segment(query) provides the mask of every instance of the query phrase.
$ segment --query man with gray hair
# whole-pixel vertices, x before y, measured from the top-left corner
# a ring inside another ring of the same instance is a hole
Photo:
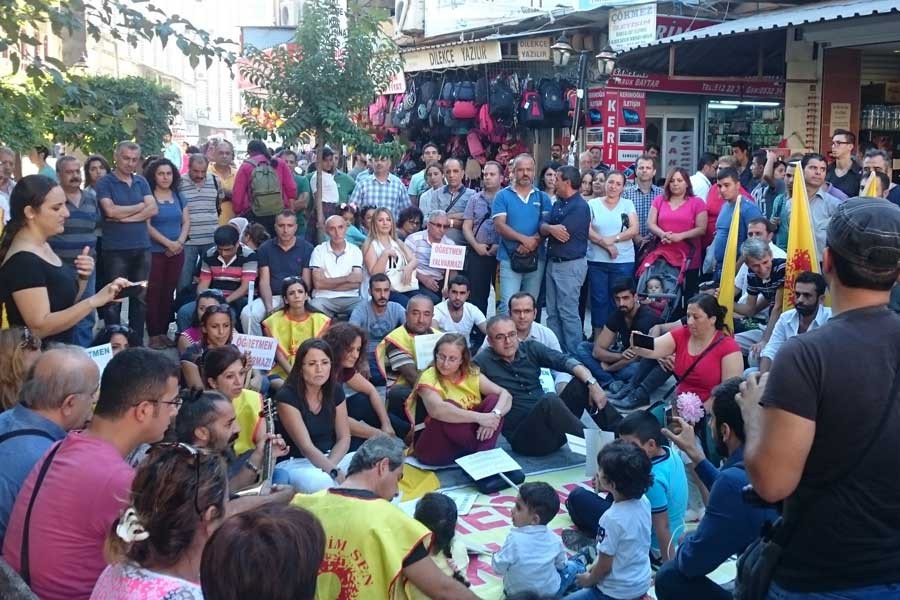
[[[355,589],[359,598],[408,598],[407,586],[412,584],[427,597],[436,599],[473,600],[478,598],[458,581],[441,571],[428,553],[430,532],[423,524],[409,516],[390,502],[399,492],[398,485],[403,473],[404,445],[399,439],[386,436],[378,436],[369,439],[359,447],[350,463],[346,478],[336,487],[311,495],[297,494],[292,503],[310,511],[319,519],[328,539],[325,559],[319,568],[318,597],[337,597],[342,589]]]
[[[3,226],[10,220],[10,209],[9,200],[16,181],[12,178],[14,170],[15,164],[15,152],[11,149],[7,147],[0,147],[0,208]]]
[[[30,370],[19,395],[19,403],[0,415],[0,464],[4,465],[0,473],[0,545],[5,534],[9,518],[17,495],[28,474],[53,443],[63,438],[68,431],[83,428],[90,417],[100,378],[98,367],[82,348],[74,346],[57,346],[40,356]]]
[[[741,347],[743,353],[748,356],[751,366],[757,366],[761,352],[771,336],[774,326],[781,314],[785,281],[786,259],[774,259],[768,241],[760,238],[749,238],[741,245],[742,257],[749,270],[747,281],[747,301],[734,303],[734,312],[749,318],[766,309],[769,309],[765,330],[757,328],[748,330],[735,335],[735,339]]]
[[[464,171],[464,166],[461,160],[456,158],[447,158],[443,165],[446,184],[436,189],[427,191],[419,197],[419,207],[426,216],[436,210],[442,210],[446,212],[449,220],[449,227],[446,232],[447,236],[457,244],[465,245],[466,241],[462,232],[462,226],[466,207],[469,201],[475,197],[475,191],[463,185]]]
[[[208,170],[209,162],[204,154],[192,154],[189,158],[189,166],[188,177],[180,178],[179,193],[188,209],[190,218],[189,237],[183,248],[184,262],[176,289],[180,291],[190,286],[200,260],[207,252],[214,249],[214,233],[219,224],[219,206],[224,197],[224,188],[219,179]]]
[[[115,151],[115,169],[97,181],[95,188],[99,204],[103,214],[103,252],[101,258],[104,272],[109,281],[122,276],[132,282],[147,281],[151,265],[150,241],[147,222],[158,213],[158,207],[146,179],[136,172],[139,168],[141,149],[135,142],[120,142]],[[142,337],[146,318],[146,291],[129,299],[129,327]],[[121,324],[121,303],[113,302],[103,308],[103,318],[106,325]]]
[[[315,247],[310,258],[310,266],[313,284],[313,292],[309,305],[333,318],[339,314],[350,314],[361,299],[360,288],[362,281],[363,258],[360,249],[346,241],[347,223],[340,215],[332,215],[326,219],[324,226],[329,239]]]
[[[492,206],[492,221],[500,239],[498,258],[500,265],[499,285],[500,311],[505,312],[509,300],[516,292],[526,291],[536,298],[540,296],[541,284],[544,274],[546,257],[540,226],[551,212],[552,204],[549,196],[535,187],[535,161],[529,154],[520,154],[513,162],[513,184],[496,194]]]
[[[425,230],[411,234],[403,241],[414,254],[417,260],[416,276],[419,282],[419,289],[417,293],[426,295],[436,304],[440,303],[446,293],[445,284],[456,275],[456,271],[430,267],[432,245],[437,244],[453,245],[456,243],[445,234],[449,228],[449,219],[447,213],[442,210],[433,210],[430,214],[426,215],[427,223]]]

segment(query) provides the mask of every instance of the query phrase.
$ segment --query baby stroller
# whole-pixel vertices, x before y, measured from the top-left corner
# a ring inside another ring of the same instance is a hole
[[[684,313],[686,299],[684,293],[685,274],[690,263],[693,252],[693,245],[690,252],[686,253],[678,247],[660,244],[645,255],[642,261],[638,264],[636,273],[638,277],[637,292],[641,300],[647,299],[654,303],[656,307],[661,309],[660,316],[664,323],[674,321]],[[653,278],[658,278],[662,283],[663,293],[650,294],[647,290],[647,281]]]

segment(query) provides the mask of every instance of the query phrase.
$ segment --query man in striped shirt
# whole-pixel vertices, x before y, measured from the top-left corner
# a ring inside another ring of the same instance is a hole
[[[179,192],[188,208],[190,216],[190,231],[188,240],[184,247],[185,262],[178,284],[178,291],[183,290],[191,285],[199,260],[213,245],[213,236],[218,224],[218,205],[224,197],[224,189],[216,176],[208,172],[208,159],[203,154],[192,154],[189,160],[189,177],[181,179]]]
[[[53,237],[48,241],[54,251],[63,261],[64,266],[75,273],[74,259],[88,246],[92,256],[96,256],[95,250],[97,239],[96,228],[102,221],[95,192],[89,188],[82,190],[82,170],[81,163],[75,156],[63,156],[56,162],[56,169],[59,182],[66,195],[66,206],[70,215],[65,221],[64,232]],[[95,310],[74,326],[73,339],[74,343],[83,347],[88,347],[93,339],[93,329],[96,318]],[[91,274],[86,286],[85,295],[92,295],[96,284],[96,268]]]

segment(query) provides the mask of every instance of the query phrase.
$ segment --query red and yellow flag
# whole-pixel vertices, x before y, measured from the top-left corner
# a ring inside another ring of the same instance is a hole
[[[783,310],[793,309],[793,286],[797,275],[805,271],[819,273],[819,262],[810,214],[808,197],[802,171],[798,163],[794,179],[791,200],[791,206],[783,299]]]
[[[874,170],[873,170],[870,175],[867,183],[863,192],[862,196],[866,197],[870,197],[877,198],[881,197],[878,191],[878,179]]]
[[[730,331],[734,332],[734,300],[736,291],[735,286],[736,266],[739,251],[738,247],[739,237],[741,204],[743,200],[742,195],[738,194],[730,226],[722,268],[718,296],[718,303],[727,310],[725,322]]]

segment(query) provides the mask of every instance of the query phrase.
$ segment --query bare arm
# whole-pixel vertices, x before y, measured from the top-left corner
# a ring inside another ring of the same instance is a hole
[[[635,353],[639,356],[646,358],[660,359],[668,356],[674,353],[676,349],[676,345],[674,339],[669,332],[659,337],[655,338],[654,350],[650,350],[637,347],[632,343],[631,347]]]
[[[769,316],[768,322],[761,341],[763,344],[769,341],[775,326],[782,313],[784,287],[778,289],[771,312]]]
[[[398,368],[397,371],[412,387],[418,382],[419,372],[414,362],[409,364],[403,365]]]
[[[608,349],[613,343],[615,339],[615,333],[605,326],[604,326],[600,334],[596,337],[592,353],[594,358],[602,362],[613,363],[623,358],[623,353],[613,352]]]
[[[473,411],[466,410],[459,407],[450,402],[445,401],[437,392],[432,389],[423,387],[418,390],[418,394],[422,399],[428,414],[434,419],[447,423],[473,423],[482,424],[481,422],[487,415]]]
[[[348,452],[351,440],[347,410],[346,400],[335,408],[335,425],[336,441],[331,450],[328,458],[336,466],[344,457]]]
[[[598,558],[586,573],[581,574],[577,578],[578,587],[586,588],[595,586],[601,582],[603,578],[607,576],[611,571],[614,557],[603,553],[598,553]]]
[[[661,559],[664,563],[674,557],[674,550],[672,542],[672,533],[670,529],[669,517],[667,511],[663,511],[652,514],[652,524],[660,549]]]
[[[263,302],[266,314],[271,312],[273,304],[273,296],[271,291],[270,278],[270,268],[267,266],[260,266],[258,274],[258,283],[257,290],[259,297]]]
[[[354,391],[365,394],[369,398],[373,409],[381,424],[382,428],[390,427],[390,421],[383,401],[374,385],[366,378],[357,371],[345,384]]]
[[[648,230],[654,235],[660,238],[664,237],[666,232],[657,224],[658,218],[658,212],[656,206],[651,206],[650,211],[649,209],[647,224],[648,222]]]
[[[495,406],[495,410],[497,410],[503,415],[508,413],[512,403],[512,396],[507,390],[501,387],[481,373],[479,380],[480,391],[483,396],[494,394],[499,396],[497,404]]]
[[[370,275],[378,273],[385,273],[387,269],[387,264],[389,259],[394,253],[390,252],[391,249],[385,249],[377,258],[373,245],[367,240],[364,244],[363,248],[364,262],[366,268]]]
[[[527,244],[532,238],[521,234],[516,231],[506,223],[506,215],[499,215],[493,219],[493,221],[495,230],[505,239],[518,242],[521,244]]]
[[[477,596],[462,584],[440,570],[432,559],[428,556],[402,569],[403,573],[410,582],[423,592],[425,596],[434,600],[479,600]]]
[[[204,387],[198,366],[194,362],[183,360],[182,359],[181,364],[182,375],[184,379],[186,386],[190,388],[196,388],[201,389]]]
[[[721,362],[722,381],[735,377],[741,377],[744,369],[743,362],[743,358],[741,352],[737,351],[722,357]]]
[[[20,313],[24,322],[34,334],[42,338],[54,335],[65,331],[73,327],[94,310],[100,308],[113,301],[115,294],[130,282],[122,278],[118,278],[93,295],[63,310],[51,312],[47,287],[38,287],[19,290],[12,293],[12,299]]]
[[[140,204],[127,206],[120,206],[115,204],[111,198],[100,198],[99,203],[104,215],[108,219],[119,220],[136,215],[144,209],[144,203]]]
[[[337,460],[333,461],[316,447],[312,441],[298,409],[283,402],[278,402],[277,409],[279,419],[290,437],[293,443],[312,464],[327,473],[336,467]],[[344,414],[346,418],[346,408]]]

